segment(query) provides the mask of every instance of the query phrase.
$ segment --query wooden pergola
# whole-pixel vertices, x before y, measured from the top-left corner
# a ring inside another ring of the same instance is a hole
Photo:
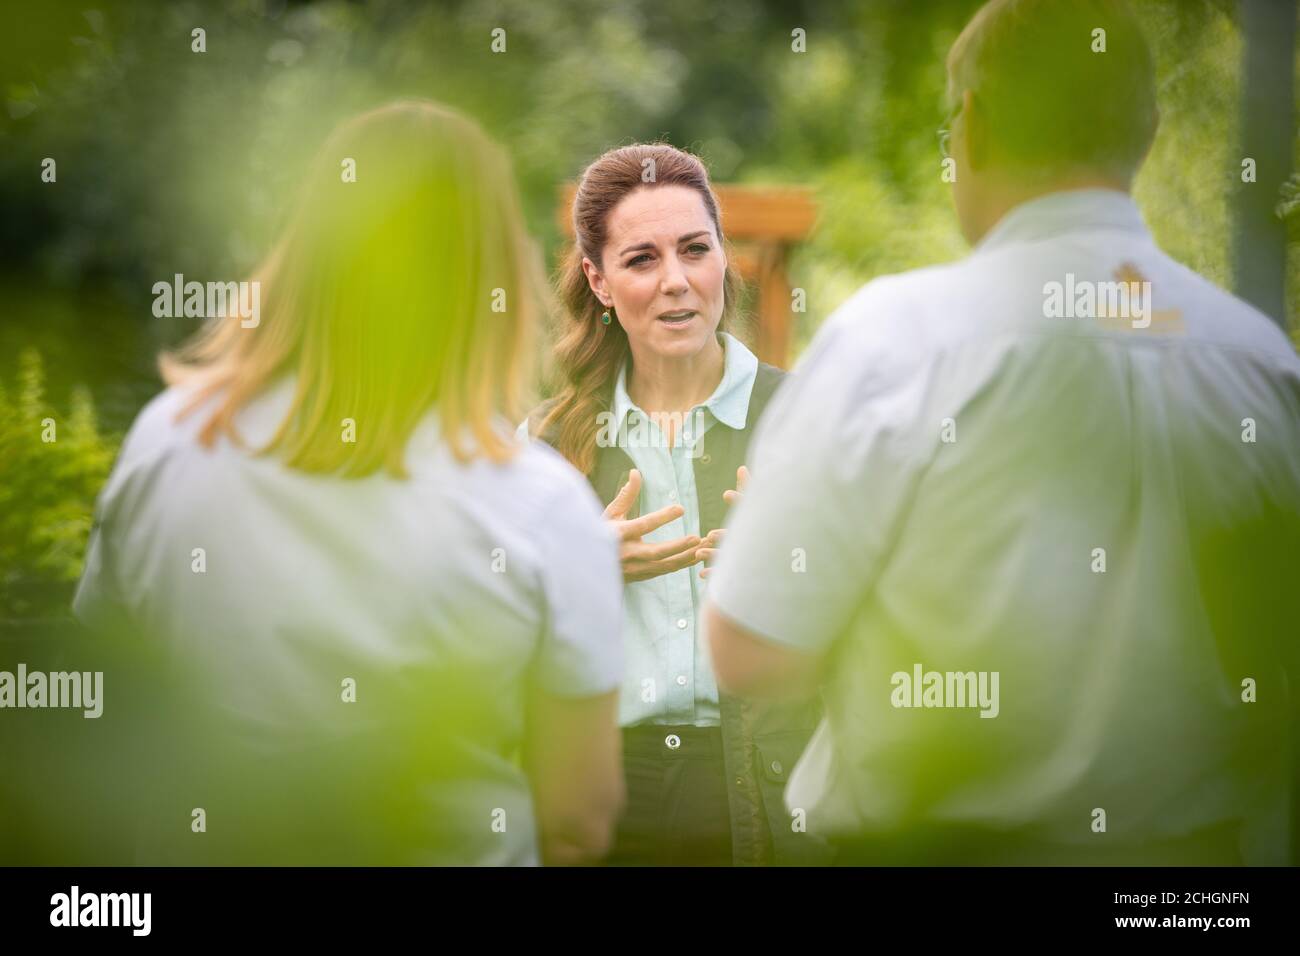
[[[803,188],[736,185],[714,185],[720,205],[724,232],[732,248],[732,261],[756,297],[755,309],[757,322],[755,352],[762,361],[781,367],[788,367],[793,324],[792,291],[786,271],[789,251],[794,244],[807,238],[814,226],[817,209],[810,190]],[[556,220],[567,237],[573,238],[571,212],[575,183],[562,186]]]

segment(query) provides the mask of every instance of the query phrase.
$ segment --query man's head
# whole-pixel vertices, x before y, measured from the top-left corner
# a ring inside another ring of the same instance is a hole
[[[1153,139],[1158,119],[1152,56],[1136,21],[1121,0],[992,0],[978,11],[952,46],[947,60],[952,153],[957,165],[954,196],[963,233],[974,243],[1011,207],[1034,196],[1063,189],[1105,187],[1127,190]]]

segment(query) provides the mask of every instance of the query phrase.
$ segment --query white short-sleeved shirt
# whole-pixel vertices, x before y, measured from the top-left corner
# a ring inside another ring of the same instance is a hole
[[[1275,863],[1285,848],[1285,693],[1275,644],[1294,645],[1293,573],[1300,511],[1300,361],[1283,333],[1265,316],[1170,259],[1155,246],[1132,200],[1118,191],[1088,190],[1049,195],[1014,210],[961,262],[878,279],[857,292],[825,324],[768,411],[755,437],[751,480],[720,554],[710,596],[724,614],[772,642],[829,655],[827,716],[791,777],[786,802],[807,812],[809,831],[891,833],[916,825],[966,824],[991,828],[1031,828],[1045,840],[1069,844],[1097,839],[1095,809],[1105,810],[1107,839],[1138,844],[1238,821],[1247,860]],[[1093,317],[1061,317],[1049,298],[1063,291],[1086,312],[1083,284],[1149,280],[1153,312],[1093,308]],[[946,674],[983,674],[990,702],[998,673],[997,707],[963,707]],[[933,708],[920,696],[933,671],[945,682]]]
[[[377,699],[376,687],[446,688],[447,684],[476,710],[464,726],[426,728],[463,766],[453,785],[410,778],[456,843],[429,859],[412,846],[413,861],[513,864],[538,862],[529,785],[515,758],[524,730],[524,694],[530,684],[554,695],[578,697],[612,692],[622,682],[621,589],[617,547],[589,485],[562,457],[541,445],[524,446],[509,463],[455,462],[431,413],[407,445],[407,481],[377,473],[356,481],[287,469],[276,456],[252,456],[223,438],[209,451],[194,440],[206,408],[174,424],[185,394],[173,387],[154,399],[136,419],[103,494],[75,609],[86,623],[123,624],[168,640],[179,663],[201,678],[230,725],[264,741],[349,731],[359,723],[416,720]],[[248,448],[260,448],[282,421],[292,398],[293,381],[285,380],[243,408],[235,423]],[[354,675],[375,675],[356,677],[355,705],[340,705],[341,681]]]

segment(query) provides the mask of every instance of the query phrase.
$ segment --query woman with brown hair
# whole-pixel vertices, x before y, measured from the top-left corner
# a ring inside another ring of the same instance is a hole
[[[817,721],[815,704],[758,705],[719,694],[698,622],[709,558],[721,541],[726,505],[735,500],[745,480],[744,457],[752,430],[783,373],[759,361],[727,328],[735,320],[741,284],[728,260],[717,200],[700,159],[666,144],[638,144],[609,151],[588,165],[577,188],[572,211],[576,239],[559,274],[564,324],[553,353],[561,387],[525,422],[529,433],[552,445],[588,477],[621,541],[627,666],[619,705],[628,803],[609,862],[620,864],[743,864],[814,862],[821,846],[794,827],[781,802],[784,780]]]
[[[167,862],[519,864],[591,860],[605,852],[621,798],[615,694],[621,675],[618,559],[598,504],[582,477],[548,448],[521,446],[513,433],[542,282],[535,249],[526,235],[508,157],[474,122],[435,103],[405,100],[353,118],[332,134],[308,170],[287,228],[256,279],[263,287],[260,322],[216,314],[190,344],[161,361],[168,388],[138,415],[98,505],[97,521],[75,607],[81,620],[163,644],[188,688],[179,718],[202,706],[201,739],[220,742],[220,761],[194,740],[141,835]],[[339,174],[351,161],[356,179]]]

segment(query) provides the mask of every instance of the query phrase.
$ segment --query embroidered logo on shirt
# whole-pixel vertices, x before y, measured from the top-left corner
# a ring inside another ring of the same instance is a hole
[[[1074,273],[1067,273],[1063,281],[1050,281],[1043,286],[1045,316],[1049,318],[1093,318],[1101,327],[1111,330],[1146,330],[1154,325],[1159,332],[1183,332],[1181,311],[1175,310],[1154,311],[1152,285],[1132,263],[1125,262],[1113,273],[1117,281],[1099,282],[1076,278]]]

